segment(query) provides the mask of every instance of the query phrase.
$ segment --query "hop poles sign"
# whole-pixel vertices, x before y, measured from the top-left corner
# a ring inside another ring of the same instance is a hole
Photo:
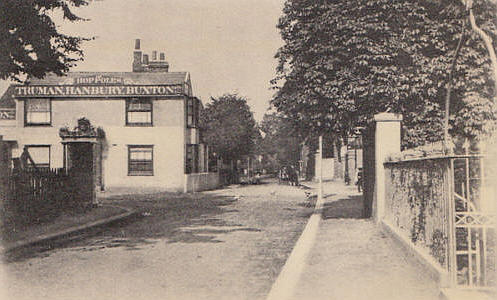
[[[74,84],[77,85],[120,85],[124,84],[124,78],[122,77],[103,75],[98,74],[96,75],[85,76],[74,78]]]
[[[45,86],[17,86],[13,94],[17,97],[103,97],[126,96],[157,96],[180,95],[184,93],[183,85],[109,85],[67,85]]]

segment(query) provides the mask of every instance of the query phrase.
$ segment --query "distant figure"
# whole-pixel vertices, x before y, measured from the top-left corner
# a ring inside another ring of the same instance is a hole
[[[30,156],[27,147],[24,147],[22,154],[20,156],[20,165],[21,169],[27,169],[29,166],[29,161],[28,163]]]
[[[20,164],[21,169],[26,170],[30,169],[31,168],[35,170],[36,171],[38,171],[38,169],[30,154],[29,153],[27,146],[25,146],[22,153],[19,158]]]
[[[299,185],[298,180],[298,174],[294,166],[290,166],[289,171],[289,181],[290,185],[297,186]]]
[[[283,182],[288,181],[288,171],[286,166],[280,169],[279,176],[279,184],[281,184]]]
[[[362,191],[363,183],[363,172],[361,167],[360,166],[357,170],[357,172],[356,176],[357,180],[356,184],[358,189],[358,192],[360,192]]]
[[[259,172],[257,172],[255,176],[254,183],[255,184],[260,184],[261,182],[261,173]]]

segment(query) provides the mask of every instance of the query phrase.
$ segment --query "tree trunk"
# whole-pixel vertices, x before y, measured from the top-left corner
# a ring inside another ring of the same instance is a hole
[[[497,92],[497,59],[494,47],[493,46],[491,37],[480,28],[477,26],[475,19],[472,6],[473,0],[461,0],[464,5],[465,5],[469,12],[469,18],[472,29],[477,33],[484,42],[486,48],[488,52],[491,63],[491,67],[495,86],[494,97]]]
[[[461,35],[457,45],[449,73],[449,77],[448,79],[446,96],[445,107],[444,130],[444,151],[450,151],[448,143],[449,137],[448,129],[449,129],[450,104],[450,100],[452,87],[452,77],[460,51],[462,47],[465,32],[465,28],[466,22],[463,21]]]

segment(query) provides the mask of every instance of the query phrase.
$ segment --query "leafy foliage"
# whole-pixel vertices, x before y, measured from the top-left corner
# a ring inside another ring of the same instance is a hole
[[[78,61],[84,57],[79,45],[88,38],[76,37],[64,34],[59,31],[53,20],[53,14],[57,11],[61,11],[64,19],[72,22],[83,20],[72,12],[72,8],[87,5],[89,1],[81,0],[0,0],[0,80],[10,79],[19,82],[28,77],[43,78],[45,74],[52,72],[56,74],[61,75],[66,72]]]
[[[266,113],[264,116],[259,126],[263,135],[261,147],[261,154],[266,154],[264,155],[275,157],[277,166],[277,168],[284,165],[296,165],[300,158],[300,148],[302,140],[295,128],[297,127],[293,120],[274,113]]]
[[[200,122],[204,141],[209,145],[210,149],[222,158],[228,161],[240,159],[244,155],[250,154],[255,148],[256,140],[260,138],[260,134],[256,127],[256,123],[245,98],[236,94],[226,94],[217,98],[211,98],[211,102],[207,104],[205,108],[200,115]]]
[[[449,69],[466,14],[466,10],[459,1],[449,0],[390,1],[386,0],[363,0],[341,1],[311,0],[287,0],[278,27],[285,43],[275,55],[278,60],[277,75],[272,82],[276,91],[271,103],[279,112],[306,125],[300,129],[306,134],[329,133],[345,140],[353,126],[363,126],[375,113],[387,111],[401,113],[404,117],[404,146],[413,146],[441,139],[443,131],[444,100]],[[451,133],[455,135],[475,137],[489,129],[495,121],[492,97],[495,93],[490,75],[489,59],[482,42],[468,27],[466,39],[455,68],[453,93],[451,109]],[[497,28],[494,16],[495,4],[487,0],[482,0],[474,4],[480,26],[495,39]]]

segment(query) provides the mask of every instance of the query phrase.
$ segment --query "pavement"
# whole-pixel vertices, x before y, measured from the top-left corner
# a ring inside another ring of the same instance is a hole
[[[74,234],[87,231],[90,229],[126,219],[133,216],[136,212],[130,208],[108,205],[104,205],[92,209],[88,212],[84,214],[65,214],[49,222],[26,228],[15,238],[5,239],[0,247],[0,253],[7,253],[19,250],[19,249],[74,235]]]
[[[384,234],[372,220],[362,218],[362,195],[358,193],[355,186],[346,186],[340,181],[323,182],[324,190],[323,204],[318,202],[315,212],[294,248],[267,298],[269,300],[300,299],[400,299],[404,300],[415,299],[440,299],[440,291],[436,282],[429,278],[421,265],[404,251],[391,237]],[[308,182],[304,184],[316,191],[317,183]]]

